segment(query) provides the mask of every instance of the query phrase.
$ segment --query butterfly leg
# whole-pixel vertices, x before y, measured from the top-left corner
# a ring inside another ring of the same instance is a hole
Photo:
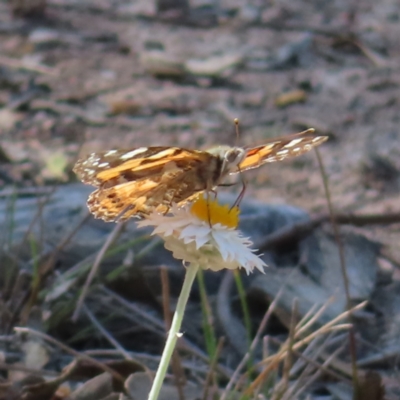
[[[137,200],[142,200],[136,204],[131,204],[124,208],[115,218],[115,222],[121,222],[125,221],[131,217],[132,215],[130,215],[126,216],[126,215],[129,211],[134,210],[135,214],[133,216],[140,217],[138,218],[143,218],[146,214],[142,211],[140,209],[144,203],[146,199],[147,198],[142,198]]]
[[[224,183],[218,184],[218,187],[231,187],[236,185],[237,183],[238,182],[234,182],[230,183]]]
[[[211,222],[211,213],[209,199],[209,195],[210,191],[208,190],[206,190],[206,195],[207,211],[208,221],[210,228],[212,227]]]
[[[213,193],[214,197],[214,201],[215,199],[216,201],[218,194],[217,190],[213,189],[209,190],[210,193]]]
[[[115,217],[115,222],[118,223],[124,221],[124,214],[133,208],[133,205],[130,205],[126,207]]]
[[[239,168],[239,173],[242,185],[242,188],[237,198],[232,206],[230,210],[231,210],[235,207],[238,207],[243,199],[246,189],[246,181],[240,169]]]
[[[165,211],[162,212],[163,216],[166,216],[168,213],[172,205],[172,204],[171,202],[168,206],[167,204]]]
[[[232,183],[226,183],[218,184],[218,187],[231,187],[236,185],[238,183],[236,182]],[[216,190],[212,190],[212,191],[215,195],[215,199],[217,199],[218,192]]]
[[[214,200],[218,199],[217,198],[217,192],[211,185],[209,181],[207,184],[207,187],[205,191],[206,193],[207,211],[208,216],[208,220],[210,228],[212,227],[211,220],[210,198],[210,193],[213,193],[214,195]]]

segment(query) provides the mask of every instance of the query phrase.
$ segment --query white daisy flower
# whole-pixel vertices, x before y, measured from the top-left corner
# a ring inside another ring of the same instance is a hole
[[[244,238],[236,228],[238,224],[239,208],[235,207],[231,208],[227,205],[221,206],[217,201],[200,197],[192,203],[180,208],[175,205],[172,206],[170,215],[162,215],[154,212],[144,220],[138,222],[138,227],[154,226],[153,234],[161,236],[165,242],[165,247],[172,252],[175,258],[183,260],[187,267],[181,293],[178,299],[174,316],[156,375],[147,400],[157,400],[175,347],[189,295],[193,283],[199,268],[210,269],[217,271],[224,268],[233,269],[244,267],[248,275],[255,267],[262,272],[266,265],[254,252],[250,247],[252,243],[248,238]]]
[[[182,260],[186,263],[197,264],[202,268],[217,271],[225,268],[229,269],[244,268],[248,275],[255,268],[262,272],[266,264],[255,254],[255,250],[250,248],[252,244],[251,240],[242,236],[237,229],[239,211],[237,207],[231,208],[227,205],[222,206],[215,200],[199,197],[194,203],[186,205],[180,208],[173,204],[170,214],[164,215],[154,212],[147,218],[138,222],[138,227],[154,226],[153,234],[157,234],[164,239],[166,248],[172,252],[174,257]]]

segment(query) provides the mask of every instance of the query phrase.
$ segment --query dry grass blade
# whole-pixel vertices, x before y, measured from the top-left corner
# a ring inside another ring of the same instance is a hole
[[[131,356],[118,342],[100,323],[88,307],[83,304],[82,308],[85,313],[89,319],[100,333],[107,339],[107,341],[111,343],[125,359],[129,360],[133,360]]]
[[[299,349],[308,344],[314,339],[321,335],[327,334],[329,332],[351,328],[351,325],[347,324],[339,324],[340,321],[348,317],[349,313],[353,312],[362,308],[366,305],[366,301],[341,314],[323,326],[302,339],[295,342],[292,347],[293,351],[299,351]],[[261,363],[261,365],[265,365],[264,369],[246,390],[245,395],[249,396],[253,394],[266,380],[272,371],[277,368],[281,361],[287,356],[290,345],[289,340],[287,340],[276,354],[266,358]]]
[[[288,340],[288,349],[287,354],[284,360],[283,374],[282,379],[282,389],[278,393],[278,399],[281,398],[282,394],[286,392],[289,387],[290,375],[290,371],[292,366],[293,360],[293,346],[295,342],[296,334],[296,319],[298,312],[298,303],[296,298],[293,303],[291,317],[291,321]]]
[[[317,148],[315,148],[315,153],[317,157],[319,167],[323,181],[324,188],[332,226],[336,243],[337,243],[339,253],[340,265],[343,279],[344,289],[346,297],[347,309],[351,311],[350,283],[347,274],[343,243],[342,242],[338,226],[335,219],[335,216],[329,187],[328,178],[321,156]],[[355,337],[353,329],[352,327],[349,331],[350,350],[353,373],[353,379],[354,389],[357,393],[359,385],[357,367],[357,361]],[[352,318],[352,313],[349,311],[348,317],[351,324],[353,323]]]
[[[229,381],[225,388],[225,389],[220,398],[220,400],[225,400],[229,394],[232,389],[234,384],[238,379],[240,373],[253,353],[256,347],[260,340],[262,334],[269,320],[276,308],[279,300],[282,294],[284,289],[284,285],[282,285],[277,294],[265,313],[254,338],[247,353],[245,355],[231,376]]]
[[[217,371],[216,369],[217,363],[225,342],[225,340],[223,337],[219,339],[217,347],[215,354],[215,356],[211,362],[209,368],[204,385],[204,392],[202,398],[202,400],[206,400],[210,398],[214,398],[215,397],[215,393],[210,394],[209,392],[209,388],[213,379],[214,378]]]
[[[305,368],[304,372],[295,383],[291,389],[288,393],[286,393],[282,400],[289,400],[295,398],[297,398],[323,374],[327,372],[332,375],[333,373],[332,371],[328,370],[328,368],[332,362],[340,353],[345,347],[345,344],[344,344],[338,348],[325,360],[323,364],[319,365],[315,362],[308,362],[308,366],[313,366],[316,370],[313,375],[309,376]],[[318,350],[313,360],[319,355],[323,348],[323,346]],[[335,379],[339,379],[338,375]]]
[[[79,316],[80,311],[90,285],[97,272],[101,262],[103,259],[107,251],[111,245],[116,239],[121,231],[125,223],[117,223],[104,244],[100,250],[95,260],[88,276],[86,280],[80,296],[78,300],[76,308],[72,317],[72,321],[76,322]]]

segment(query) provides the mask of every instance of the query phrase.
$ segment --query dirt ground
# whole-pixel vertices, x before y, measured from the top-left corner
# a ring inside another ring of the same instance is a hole
[[[78,157],[92,151],[153,145],[171,145],[199,149],[219,144],[236,144],[234,117],[240,120],[240,146],[262,144],[264,140],[314,127],[317,132],[329,135],[331,139],[319,148],[327,174],[334,208],[339,212],[366,215],[399,213],[400,167],[400,6],[397,0],[320,1],[284,0],[272,2],[237,0],[221,1],[218,8],[210,1],[192,1],[190,15],[180,16],[179,11],[157,13],[153,1],[104,0],[90,1],[49,0],[42,16],[31,18],[13,17],[6,2],[0,2],[0,185],[6,188],[12,185],[22,188],[66,183],[77,179],[70,170]],[[248,185],[246,196],[268,203],[287,203],[303,208],[313,215],[327,211],[327,205],[321,175],[315,154],[311,152],[299,158],[271,164],[247,173]],[[400,279],[400,219],[394,218],[391,225],[369,225],[359,228],[366,236],[384,244],[387,260],[395,266],[394,277]]]

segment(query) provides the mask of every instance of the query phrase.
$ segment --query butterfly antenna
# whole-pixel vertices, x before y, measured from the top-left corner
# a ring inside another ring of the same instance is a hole
[[[240,119],[236,118],[234,120],[236,136],[236,146],[239,146],[239,120]]]

